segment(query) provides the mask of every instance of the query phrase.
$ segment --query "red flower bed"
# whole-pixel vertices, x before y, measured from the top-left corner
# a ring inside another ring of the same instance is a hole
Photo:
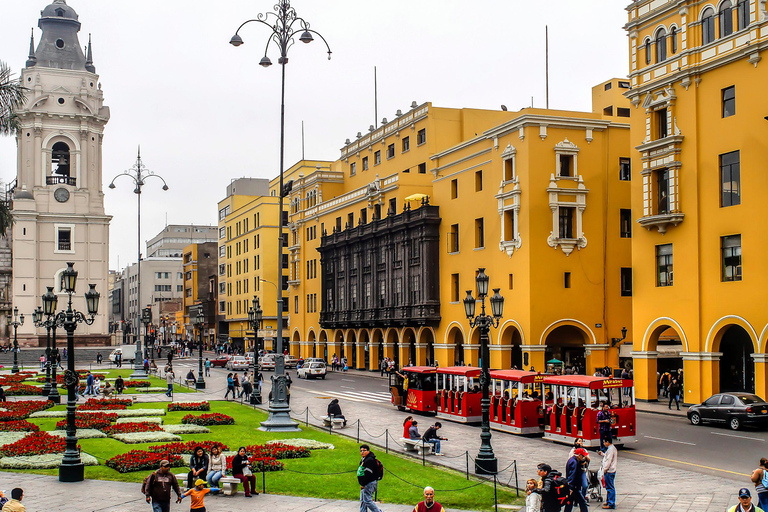
[[[159,445],[150,446],[148,450],[155,453],[174,454],[192,454],[194,449],[198,446],[203,447],[206,452],[210,453],[212,448],[216,446],[222,451],[228,450],[228,446],[226,444],[216,441],[189,441],[187,442],[182,442],[170,443]]]
[[[211,413],[198,416],[190,414],[183,417],[182,422],[184,424],[192,424],[205,426],[218,425],[230,425],[235,423],[234,418],[225,414],[217,413]]]
[[[76,415],[75,421],[77,429],[93,429],[105,431],[105,429],[111,426],[111,419],[102,417],[108,415],[97,415],[93,414],[85,415]],[[67,420],[63,419],[56,423],[56,430],[66,430]]]
[[[100,429],[105,433],[109,435],[127,433],[150,432],[162,431],[160,425],[154,423],[136,422],[130,422],[128,423],[119,423]]]
[[[83,379],[87,378],[87,376],[88,370],[76,370],[78,374],[79,377]],[[93,379],[98,378],[102,380],[106,378],[105,374],[92,373],[92,376],[95,378]]]
[[[249,457],[251,464],[251,469],[254,473],[261,472],[265,472],[280,471],[284,469],[284,464],[270,457],[265,457],[261,458],[257,457]],[[235,456],[227,457],[227,470],[232,471],[232,461]]]
[[[19,432],[28,431],[35,432],[39,431],[39,427],[25,420],[19,420],[17,421],[8,421],[0,422],[0,431],[11,432]]]
[[[106,460],[106,465],[116,470],[121,473],[143,470],[154,470],[158,468],[160,461],[165,459],[169,461],[172,467],[184,467],[186,465],[181,457],[177,455],[166,456],[165,454],[149,452],[142,450],[131,450],[131,451],[121,454]]]
[[[288,445],[280,443],[273,443],[275,444],[257,445],[250,445],[246,447],[246,451],[254,457],[259,458],[290,459],[305,458],[311,456],[311,451],[307,448]]]
[[[170,412],[179,411],[210,411],[210,404],[206,400],[201,402],[175,403],[169,403],[166,409]]]
[[[137,380],[126,380],[125,379],[124,384],[126,388],[131,387],[149,387],[151,383],[149,382],[151,381]]]
[[[53,436],[45,432],[36,432],[14,443],[4,445],[0,448],[0,452],[6,457],[19,456],[38,455],[64,452],[66,444],[64,437]]]
[[[91,398],[86,401],[86,403],[78,406],[78,410],[82,411],[93,410],[123,410],[132,405],[133,401],[130,399],[101,399]]]
[[[7,409],[7,412],[0,412],[0,421],[11,421],[15,420],[26,419],[30,414],[47,409],[53,406],[53,402],[46,400],[27,400],[23,401],[7,402],[1,404],[3,408]]]
[[[18,396],[25,395],[23,396],[42,395],[42,388],[25,384],[12,384],[5,390],[5,394],[9,396],[13,396],[14,395]]]

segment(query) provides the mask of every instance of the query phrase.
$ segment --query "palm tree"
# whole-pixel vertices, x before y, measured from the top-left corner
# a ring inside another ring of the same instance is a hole
[[[4,62],[0,60],[0,135],[11,135],[15,134],[18,128],[18,119],[15,112],[26,102],[25,89],[21,84],[20,79],[14,78],[10,67]],[[5,236],[13,221],[13,219],[8,198],[4,201],[0,201],[0,236]]]

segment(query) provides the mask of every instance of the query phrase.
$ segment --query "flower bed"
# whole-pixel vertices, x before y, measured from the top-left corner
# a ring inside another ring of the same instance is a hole
[[[90,429],[103,430],[111,426],[111,420],[97,415],[89,415],[77,416],[76,414],[75,423],[77,429]],[[57,422],[56,427],[57,430],[66,430],[67,420],[65,419]]]
[[[217,413],[211,413],[198,416],[190,414],[183,417],[181,422],[184,424],[192,424],[204,426],[217,425],[230,425],[235,423],[234,418],[225,414]]]
[[[284,469],[284,464],[276,459],[269,457],[260,458],[256,457],[249,457],[251,464],[251,468],[254,473],[261,472],[267,472],[280,471]],[[234,456],[228,457],[226,458],[227,462],[227,470],[231,472],[232,468],[232,461]]]
[[[18,420],[16,421],[8,421],[0,422],[0,431],[11,432],[20,432],[24,431],[29,432],[35,432],[39,431],[39,427],[36,425],[25,420]]]
[[[155,470],[159,465],[160,461],[167,458],[163,454],[150,452],[142,450],[133,450],[116,456],[106,460],[106,465],[122,473],[144,470]],[[170,461],[171,467],[183,467],[186,465],[180,456],[172,455],[166,460]]]
[[[132,387],[148,387],[151,385],[150,381],[138,380],[125,380],[123,385],[127,388]]]
[[[307,448],[311,450],[320,449],[335,449],[334,444],[325,443],[311,439],[301,438],[290,438],[292,439],[275,440],[267,441],[265,444],[269,445],[274,444],[282,444],[299,447]]]
[[[36,455],[55,453],[62,453],[65,449],[65,439],[56,436],[52,436],[46,432],[35,432],[13,443],[4,445],[0,447],[0,451],[4,456],[8,457]]]
[[[165,393],[167,391],[167,387],[137,387],[139,388],[134,388],[136,392],[141,393],[141,392],[148,393],[157,393],[161,392]]]
[[[174,454],[174,455],[183,454],[192,454],[194,449],[199,446],[203,447],[208,454],[214,446],[218,447],[222,451],[229,450],[226,444],[216,441],[187,441],[189,442],[171,443],[151,446],[147,449],[152,452]]]
[[[86,403],[78,406],[78,410],[84,411],[89,410],[123,410],[134,404],[131,399],[101,399],[91,398],[86,401]]]
[[[42,388],[25,384],[12,384],[5,390],[5,394],[9,396],[27,396],[42,395]]]
[[[93,429],[85,429],[77,428],[77,436],[78,440],[85,439],[100,438],[104,438],[108,437],[106,434],[99,430]],[[55,430],[53,431],[49,431],[48,433],[54,436],[65,437],[67,432],[64,430]]]
[[[11,457],[5,457],[0,460],[0,469],[54,469],[60,467],[63,457],[59,454],[45,454],[45,455]],[[86,453],[81,453],[80,458],[84,465],[89,466],[94,466],[98,465],[98,460],[94,457]]]
[[[80,369],[82,370],[75,370],[78,374],[79,378],[83,379],[87,378],[88,370]],[[98,379],[103,380],[106,378],[106,374],[94,373],[90,374],[95,378],[100,378]]]
[[[105,411],[103,410],[83,411],[77,414],[81,415],[111,415],[108,417],[130,417],[153,416],[164,416],[167,412],[163,409],[128,409],[124,410],[119,410]],[[66,411],[39,411],[31,414],[30,418],[53,418],[57,417],[61,418],[66,416]]]
[[[167,409],[169,412],[180,411],[210,411],[210,404],[206,400],[201,402],[176,402],[168,404]]]
[[[49,401],[27,400],[25,401],[7,402],[2,404],[5,411],[0,411],[0,422],[7,421],[16,421],[26,419],[31,414],[51,407],[55,404]]]
[[[140,422],[130,422],[128,423],[121,423],[108,426],[100,429],[104,432],[109,435],[135,433],[155,432],[162,431],[161,427],[157,424],[153,423]]]
[[[134,423],[154,423],[160,425],[163,423],[163,418],[159,416],[154,416],[150,417],[131,417],[117,418],[116,424],[136,422]]]
[[[209,428],[202,426],[190,424],[167,424],[162,427],[165,432],[173,434],[189,434],[210,433],[211,431]]]
[[[142,432],[118,434],[111,435],[111,437],[126,444],[143,443],[174,442],[181,441],[181,437],[162,431],[156,432]]]
[[[252,454],[253,457],[257,458],[290,459],[294,459],[310,457],[311,453],[308,448],[276,443],[272,444],[258,445],[250,445],[246,447],[246,452]]]
[[[28,377],[24,374],[18,373],[16,374],[12,374],[0,376],[0,386],[9,386],[14,384],[18,384],[24,381]]]
[[[31,433],[28,432],[0,432],[0,448],[4,445],[14,443],[22,439]],[[0,453],[0,457],[2,456]]]

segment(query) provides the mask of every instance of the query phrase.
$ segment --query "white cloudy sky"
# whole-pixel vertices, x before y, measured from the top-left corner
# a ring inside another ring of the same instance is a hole
[[[344,141],[374,122],[373,65],[378,67],[379,117],[393,118],[396,109],[406,110],[412,102],[432,101],[436,106],[498,109],[502,103],[514,110],[529,106],[533,95],[535,107],[544,107],[544,30],[550,25],[550,107],[590,111],[590,87],[606,79],[627,74],[626,0],[490,0],[483,2],[458,0],[293,0],[293,6],[331,45],[334,59],[327,61],[324,45],[319,39],[307,46],[299,43],[289,52],[286,93],[286,165],[301,159],[301,121],[305,121],[306,158],[335,160]],[[280,67],[264,69],[257,65],[263,54],[268,28],[254,23],[242,29],[245,45],[236,49],[227,43],[240,23],[272,8],[276,0],[161,0],[67,0],[81,17],[81,45],[93,34],[94,60],[112,117],[106,128],[103,166],[107,212],[114,216],[111,226],[110,268],[123,267],[136,259],[136,200],[127,180],[112,192],[105,187],[114,176],[133,165],[139,143],[146,166],[164,177],[172,189],[164,194],[154,182],[144,188],[142,239],[149,240],[167,223],[216,224],[216,203],[224,197],[226,185],[237,176],[274,177],[279,171]],[[1,59],[18,72],[26,61],[31,26],[39,41],[38,17],[47,0],[2,1]],[[15,141],[0,138],[0,180],[7,182],[16,177]],[[278,57],[272,49],[270,55],[275,65]]]

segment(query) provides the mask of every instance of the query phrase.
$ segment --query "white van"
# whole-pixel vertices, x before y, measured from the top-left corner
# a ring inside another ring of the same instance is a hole
[[[123,345],[114,349],[110,354],[108,358],[110,362],[115,363],[117,354],[122,354],[122,363],[132,365],[135,359],[136,347],[135,345]]]

